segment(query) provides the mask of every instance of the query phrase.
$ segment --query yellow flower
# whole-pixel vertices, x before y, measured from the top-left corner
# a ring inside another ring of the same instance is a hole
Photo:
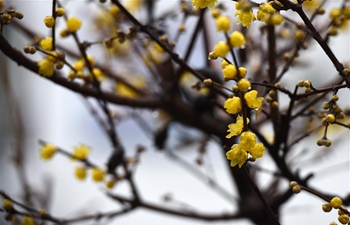
[[[139,94],[128,86],[127,85],[120,82],[117,82],[115,86],[115,92],[119,95],[123,97],[130,98],[134,98],[139,97]],[[134,77],[129,80],[129,82],[135,87],[141,89],[145,88],[147,84],[146,84],[144,79],[141,77]]]
[[[316,9],[320,4],[320,1],[318,0],[307,0],[309,1],[305,1],[302,3],[303,9],[306,9],[307,11],[311,11]]]
[[[284,17],[280,14],[278,13],[274,13],[270,18],[268,22],[268,24],[273,25],[277,25],[281,24],[284,20]]]
[[[257,14],[257,19],[260,21],[264,22],[269,25],[278,25],[282,23],[284,19],[283,16],[278,13],[276,13],[276,11],[272,6],[270,3],[262,3],[259,8]]]
[[[230,64],[226,66],[222,71],[224,78],[225,81],[232,80],[236,78],[237,73],[236,66],[231,64]]]
[[[135,98],[139,96],[137,92],[136,92],[128,86],[122,83],[120,83],[118,82],[115,87],[115,92],[119,95],[123,97],[130,98]]]
[[[242,148],[248,151],[255,146],[256,142],[256,138],[255,134],[249,131],[246,131],[242,133],[240,139],[240,144],[241,148]]]
[[[92,179],[96,182],[102,182],[104,179],[105,173],[106,172],[98,168],[93,168],[92,171]]]
[[[43,76],[47,77],[51,77],[54,73],[54,63],[46,59],[41,59],[43,60],[39,60],[37,64],[39,67],[39,69],[38,73]]]
[[[231,21],[230,21],[229,17],[225,16],[219,16],[216,20],[216,26],[218,31],[222,31],[226,32],[229,31],[231,25]]]
[[[333,208],[338,209],[343,203],[342,199],[339,197],[333,197],[330,202],[330,204]]]
[[[243,67],[239,67],[240,76],[243,78],[245,77],[247,73],[247,69]]]
[[[214,8],[215,4],[218,0],[192,0],[192,3],[194,7],[200,8],[204,8],[208,7],[210,8]]]
[[[8,211],[12,209],[13,209],[13,205],[12,201],[8,199],[4,199],[3,204],[3,208]]]
[[[241,23],[243,26],[249,28],[250,24],[255,20],[255,17],[251,8],[251,5],[249,1],[245,0],[241,0],[236,3],[236,8],[237,12],[233,15],[236,16],[238,16],[238,19],[237,24]]]
[[[330,11],[329,16],[332,20],[333,20],[337,19],[341,14],[341,9],[337,8],[334,8]]]
[[[240,169],[242,166],[246,161],[248,159],[248,155],[246,151],[242,149],[240,145],[236,144],[234,144],[231,148],[226,154],[227,159],[232,161],[231,162],[230,164],[232,168],[233,167],[237,165],[238,165]]]
[[[230,65],[226,60],[222,60],[221,62],[221,66],[223,70],[226,66]]]
[[[252,156],[253,157],[256,159],[257,158],[261,158],[263,156],[265,149],[264,145],[260,142],[258,143],[256,143],[253,148],[250,149],[249,152]]]
[[[46,26],[46,27],[51,28],[53,27],[55,23],[55,19],[51,16],[46,16],[44,20],[44,22]]]
[[[241,92],[247,91],[251,86],[251,85],[250,81],[244,78],[242,79],[240,79],[237,84],[238,87]]]
[[[85,66],[85,61],[82,59],[80,59],[73,64],[73,68],[77,70],[78,71],[83,71],[83,70]]]
[[[220,9],[216,8],[211,10],[211,14],[213,18],[218,18],[221,14]]]
[[[231,160],[231,166],[233,167],[237,165],[238,164],[240,168],[248,158],[248,152],[254,158],[260,158],[262,157],[265,150],[264,145],[261,143],[256,143],[256,138],[255,134],[249,131],[244,131],[241,135],[239,144],[236,144],[231,147],[231,150],[226,153],[227,159]]]
[[[70,17],[66,22],[66,25],[69,32],[74,32],[78,30],[81,26],[82,24],[81,20],[74,16]]]
[[[275,13],[276,10],[274,9],[270,3],[262,3],[259,8],[257,14],[257,19],[260,21],[266,22],[271,15],[271,14]]]
[[[49,53],[52,55],[46,55],[46,59],[51,62],[55,63],[57,61],[57,57],[58,55],[56,51],[50,51]]]
[[[52,158],[53,156],[57,151],[57,150],[56,146],[55,146],[51,144],[45,144],[40,150],[41,158],[44,160],[48,160]]]
[[[75,171],[75,175],[77,179],[82,180],[84,180],[86,178],[87,172],[86,168],[84,167],[77,167]]]
[[[303,30],[297,29],[294,34],[295,38],[297,41],[301,41],[305,38],[306,34]]]
[[[97,68],[93,68],[93,73],[95,77],[98,81],[103,81],[105,77],[105,73],[104,75],[101,70]]]
[[[60,17],[64,15],[65,13],[65,12],[64,8],[59,7],[59,8],[56,9],[55,13],[57,17]]]
[[[134,12],[140,9],[143,1],[139,0],[127,0],[125,3],[125,7],[128,11],[133,12]]]
[[[345,18],[349,19],[350,17],[350,5],[349,7],[345,7],[342,12],[342,13],[345,17]]]
[[[87,158],[91,151],[90,147],[87,146],[83,144],[80,144],[80,145],[74,148],[73,153],[73,159],[76,159],[83,160]]]
[[[232,136],[236,136],[240,134],[242,131],[244,126],[243,121],[243,116],[242,118],[239,114],[236,119],[236,123],[232,123],[228,125],[228,128],[230,128],[226,131],[231,132],[225,137],[227,138],[231,138]],[[249,119],[247,117],[247,124],[249,123]]]
[[[46,37],[46,38],[41,40],[40,43],[40,47],[44,50],[51,51],[52,49],[52,38],[50,37]]]
[[[244,96],[246,103],[249,108],[254,108],[252,109],[260,108],[264,99],[263,97],[257,97],[258,92],[256,90],[252,90],[252,91],[247,92]]]
[[[107,188],[110,189],[112,189],[115,185],[116,181],[112,179],[110,180],[109,180],[105,183]]]
[[[117,8],[117,6],[113,4],[114,5],[111,5],[109,9],[109,13],[114,17],[116,17],[120,14],[120,10],[118,6]]]
[[[28,216],[23,216],[22,225],[35,225],[35,222],[33,218]]]
[[[238,31],[234,31],[230,36],[230,43],[232,47],[240,47],[246,43],[244,35],[240,32]]]
[[[241,111],[242,107],[240,98],[236,97],[231,97],[233,98],[229,98],[225,101],[224,106],[224,107],[229,114],[236,114]]]
[[[224,58],[226,57],[226,55],[230,49],[229,45],[224,41],[221,41],[217,43],[214,48],[214,53],[218,56]]]

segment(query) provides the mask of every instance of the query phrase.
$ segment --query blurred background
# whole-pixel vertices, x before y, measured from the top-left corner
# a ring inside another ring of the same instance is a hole
[[[0,188],[15,199],[21,199],[23,184],[18,174],[19,169],[14,163],[15,155],[19,146],[23,151],[23,172],[34,191],[48,199],[47,211],[58,217],[69,218],[78,215],[112,211],[120,207],[117,203],[106,197],[104,193],[105,187],[89,180],[80,181],[75,178],[74,171],[77,164],[59,154],[47,162],[41,161],[39,139],[52,143],[64,149],[69,150],[81,143],[88,145],[93,149],[90,158],[95,163],[103,167],[112,149],[108,139],[96,120],[91,115],[82,97],[20,67],[0,53],[0,176]],[[144,145],[147,150],[142,156],[135,175],[135,179],[143,198],[152,202],[175,208],[187,208],[210,213],[232,212],[237,208],[234,202],[236,191],[228,177],[227,162],[219,145],[214,142],[209,143],[204,166],[198,167],[195,162],[198,155],[198,151],[192,151],[193,146],[175,153],[183,160],[211,177],[224,188],[232,199],[228,199],[214,191],[207,185],[208,181],[191,173],[177,160],[164,151],[156,151],[153,142],[142,131],[134,120],[125,120],[116,128],[129,156],[134,154],[138,145]],[[337,129],[332,134],[337,143],[327,151],[333,151],[320,159],[295,162],[302,176],[312,171],[316,174],[310,183],[321,190],[345,196],[350,190],[350,168],[349,164],[350,134],[344,129]],[[281,214],[281,225],[328,224],[336,219],[336,211],[326,215],[321,209],[323,201],[309,194],[303,192],[291,198],[283,208]],[[292,69],[281,84],[292,87],[299,80],[307,77],[316,85],[324,84],[335,72],[333,65],[314,42],[307,51],[303,51],[299,60],[305,62],[305,66]],[[179,225],[200,224],[228,224],[247,225],[252,224],[246,220],[206,222],[171,216],[143,209],[137,210],[114,219],[110,224],[175,224]],[[43,18],[48,15],[51,9],[51,1],[4,1],[16,9],[24,13],[24,19],[18,22],[42,35],[50,34],[43,22]],[[90,41],[95,39],[89,26],[97,10],[94,6],[83,1],[62,1],[70,15],[78,15],[84,22],[80,35]],[[329,40],[332,49],[340,61],[349,64],[350,54],[350,38],[349,29],[345,29],[342,34]],[[4,34],[17,49],[22,49],[29,40],[11,25],[4,28]],[[170,140],[176,141],[182,131],[192,135],[199,135],[195,132],[179,125],[175,125],[170,132]],[[318,137],[297,143],[296,148],[303,150],[309,147],[309,152],[321,150],[314,144]],[[158,1],[157,13],[170,8],[179,3],[175,1]],[[340,99],[339,105],[349,106],[350,98],[349,90],[344,90],[339,93]],[[273,170],[274,165],[268,156],[256,162],[262,167]],[[128,185],[120,183],[111,192],[129,195]],[[259,186],[263,187],[271,177],[268,173],[258,173]],[[191,34],[193,21],[189,20],[186,32],[180,40],[186,43]],[[156,118],[149,124],[156,123],[157,111],[144,110],[147,116]],[[192,57],[189,64],[196,68],[205,65]],[[133,112],[133,109],[117,108],[116,112],[126,115]],[[327,7],[331,8],[339,5],[340,0],[328,1]],[[181,53],[185,50],[180,41],[176,50]],[[203,49],[199,46],[194,50],[203,55]],[[171,196],[172,201],[164,202],[164,196]],[[213,44],[224,37],[219,35],[217,39],[213,38]],[[98,224],[95,222],[84,222],[80,224]],[[92,48],[91,54],[100,54]],[[7,224],[1,217],[0,224]],[[64,44],[73,44],[68,39]],[[208,28],[215,32],[214,26]],[[266,126],[267,133],[271,130]],[[208,12],[207,19],[211,19]],[[233,19],[233,13],[229,15]]]

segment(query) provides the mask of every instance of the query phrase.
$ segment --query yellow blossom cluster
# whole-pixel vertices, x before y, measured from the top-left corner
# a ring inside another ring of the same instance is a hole
[[[234,31],[230,34],[229,39],[229,43],[228,43],[225,41],[219,41],[214,47],[214,51],[210,54],[214,54],[216,59],[218,57],[225,58],[227,53],[229,52],[231,47],[240,47],[244,46],[245,42],[245,38],[243,34],[241,32],[237,31]]]
[[[92,180],[96,182],[100,182],[104,181],[105,175],[106,172],[103,170],[97,167],[95,167],[91,169],[91,174]],[[75,170],[75,175],[78,180],[85,180],[87,176],[88,168],[83,166],[77,166]]]
[[[327,213],[331,211],[334,207],[334,209],[338,209],[338,221],[342,224],[346,224],[350,223],[350,219],[348,214],[344,212],[344,210],[340,207],[342,207],[343,201],[341,198],[336,196],[337,197],[333,197],[330,202],[322,205],[322,210]],[[333,222],[330,224],[338,224],[334,222]]]
[[[260,108],[264,99],[263,97],[257,97],[258,92],[255,89],[244,94],[244,98],[245,102],[249,108],[256,109]],[[234,97],[229,98],[225,101],[224,106],[224,107],[229,114],[236,114],[240,112],[242,108],[241,98],[237,97],[234,96]]]
[[[91,73],[85,75],[84,72],[85,68],[87,67],[86,64],[87,64],[84,58],[81,58],[74,62],[73,67],[73,68],[68,74],[68,78],[72,80],[76,78],[78,78],[92,81],[92,80],[96,79],[98,81],[102,81],[104,80],[106,76],[99,68],[95,67],[95,60],[93,56],[91,55],[87,55],[87,59],[92,67],[92,72],[89,72]]]
[[[248,152],[254,159],[262,157],[265,150],[264,145],[260,142],[257,143],[255,134],[249,131],[244,131],[241,135],[239,144],[234,144],[231,148],[226,154],[227,159],[231,160],[231,164],[229,164],[233,167],[237,165],[240,167],[245,163],[248,158]]]
[[[91,177],[93,181],[98,182],[103,182],[105,179],[106,171],[102,169],[97,167],[93,167],[87,163],[85,161],[85,166],[80,166],[76,167],[75,172],[74,171],[75,177],[79,180],[85,180],[87,176],[88,172],[88,169],[91,168]],[[78,160],[82,161],[86,160],[89,155],[91,151],[90,147],[87,146],[83,144],[77,145],[79,146],[74,147],[73,152],[71,155],[72,160]],[[58,150],[59,149],[55,146],[47,143],[48,144],[43,145],[41,149],[40,150],[41,158],[46,161],[47,160],[51,159]],[[112,180],[108,180],[105,184],[107,188],[113,188],[116,181],[113,178]],[[4,200],[4,208],[10,210],[13,206],[12,202],[8,200]]]
[[[281,24],[284,20],[283,16],[278,13],[272,6],[272,3],[270,2],[268,3],[262,3],[259,8],[257,14],[257,19],[260,21],[264,22],[269,25],[277,25]]]
[[[251,82],[245,78],[247,74],[247,70],[243,67],[239,67],[230,63],[226,58],[226,54],[234,47],[240,47],[244,46],[246,41],[244,35],[238,31],[233,31],[228,38],[228,42],[224,41],[220,41],[214,46],[214,51],[209,54],[209,58],[214,59],[220,57],[224,59],[221,63],[223,76],[225,81],[235,80],[237,83],[232,90],[235,95],[227,99],[224,104],[227,113],[234,115],[237,114],[241,114],[244,116],[237,115],[236,122],[228,125],[229,129],[228,130],[229,134],[225,138],[230,138],[241,134],[240,143],[232,146],[230,151],[226,152],[227,159],[231,160],[231,166],[242,166],[248,158],[249,153],[254,159],[262,157],[265,149],[263,143],[256,143],[256,139],[255,135],[247,130],[247,125],[249,121],[246,114],[247,109],[249,108],[257,110],[261,109],[264,98],[262,97],[257,97],[259,93],[255,90],[251,90]],[[230,23],[228,22],[226,17],[220,15],[216,17],[217,27],[218,31],[222,31],[227,32],[230,27]],[[239,1],[237,4],[242,13],[248,10],[242,1]],[[240,15],[244,18],[244,14]]]
[[[252,22],[256,20],[256,19],[269,25],[279,25],[284,21],[284,17],[272,6],[273,2],[272,1],[267,3],[261,3],[257,12],[257,17],[254,15],[251,2],[247,0],[238,0],[235,5],[236,11],[234,15],[236,17],[238,17],[237,24],[242,24],[243,27],[249,28]],[[221,15],[220,10],[215,8],[212,12],[212,16],[215,17],[217,30],[226,32],[230,30],[231,25],[231,21],[229,17]],[[204,8],[208,6],[209,2],[214,6],[214,1],[198,1],[192,0],[193,5],[200,8]]]
[[[337,33],[337,29],[341,28],[345,28],[349,27],[348,25],[350,18],[350,6],[346,6],[348,7],[340,8],[334,8],[330,11],[329,16],[332,21],[333,26],[330,29],[330,34],[332,35],[336,35]]]
[[[52,37],[46,37],[39,42],[39,45],[43,51],[50,51],[46,58],[39,60],[37,64],[39,68],[38,71],[39,74],[46,77],[50,77],[54,74],[55,70],[55,63],[57,69],[62,69],[63,65],[64,67],[64,62],[60,60],[58,60],[57,56],[57,52],[53,51],[55,48]],[[66,10],[62,9],[64,8],[58,7],[55,12],[54,15],[45,16],[44,21],[45,26],[49,28],[53,28],[56,22],[56,17],[60,17],[64,15]],[[67,27],[68,25],[68,20],[67,22]]]
[[[226,130],[230,133],[226,136],[226,138],[230,138],[234,136],[237,136],[242,133],[244,125],[243,120],[243,116],[242,118],[239,114],[236,119],[236,123],[232,123],[228,125],[228,128],[230,129]],[[246,120],[247,125],[250,121],[247,117]]]

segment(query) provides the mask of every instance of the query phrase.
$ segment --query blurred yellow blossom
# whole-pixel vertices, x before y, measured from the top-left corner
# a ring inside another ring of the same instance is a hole
[[[104,179],[105,173],[106,172],[98,168],[93,168],[92,171],[92,179],[96,182],[102,182]]]
[[[90,147],[87,146],[83,144],[81,144],[76,147],[74,147],[73,152],[73,159],[76,159],[83,160],[87,158],[91,151]]]
[[[318,6],[319,8],[320,2],[319,0],[306,0],[308,1],[303,1],[302,5],[304,10],[310,11],[315,10]]]
[[[40,60],[39,60],[37,64],[39,67],[38,73],[43,76],[47,77],[51,77],[54,73],[54,63],[46,59],[42,59]]]
[[[46,37],[46,38],[41,40],[40,42],[40,46],[43,50],[50,51],[51,51],[53,46],[52,47],[52,43],[53,39],[50,37]]]
[[[51,28],[53,27],[55,23],[55,19],[51,16],[46,16],[44,20],[44,22],[46,26],[46,27]]]
[[[193,7],[194,6],[198,8],[204,8],[208,7],[210,8],[214,8],[215,5],[218,0],[192,0]]]
[[[94,75],[97,81],[103,81],[105,77],[105,74],[98,68],[94,67],[92,72],[93,72]],[[91,75],[92,77],[92,74]]]
[[[76,178],[80,180],[84,180],[85,179],[87,174],[87,170],[86,167],[84,167],[80,166],[76,168],[75,173]]]
[[[74,32],[78,30],[81,26],[82,24],[81,20],[74,16],[70,17],[66,22],[67,30],[70,32]]]
[[[27,216],[23,216],[22,225],[35,225],[35,220],[31,217]]]
[[[45,144],[40,150],[41,158],[44,160],[48,160],[52,158],[53,156],[57,151],[57,150],[56,146],[55,146],[51,144]]]
[[[230,18],[226,16],[220,15],[222,16],[217,17],[216,20],[216,26],[218,31],[222,31],[226,32],[229,31],[231,24]]]
[[[115,86],[115,92],[122,97],[133,98],[139,97],[139,94],[134,90],[130,87],[123,83],[119,82],[117,82]],[[136,88],[142,89],[146,87],[146,84],[143,78],[141,77],[134,77],[130,79],[129,80],[130,84],[134,86]]]
[[[131,12],[133,12],[139,10],[141,8],[143,1],[144,0],[129,0],[125,1],[124,5],[127,10]]]
[[[107,188],[110,189],[112,189],[115,185],[116,181],[112,179],[109,180],[105,182],[107,183],[105,183]]]
[[[9,210],[13,209],[13,205],[12,201],[8,199],[4,199],[3,203],[3,207],[5,210]]]

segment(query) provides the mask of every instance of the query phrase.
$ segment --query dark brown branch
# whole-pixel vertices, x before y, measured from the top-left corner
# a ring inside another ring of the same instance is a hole
[[[160,102],[157,98],[147,97],[135,99],[121,97],[113,93],[109,92],[103,92],[103,99],[109,102],[121,105],[133,107],[148,108],[156,108],[160,106]],[[38,74],[39,68],[36,62],[26,57],[19,51],[11,46],[5,38],[1,32],[0,34],[0,47],[1,51],[20,66],[23,66],[34,73]],[[57,70],[51,78],[43,77],[66,88],[73,91],[81,94],[85,96],[89,96],[98,99],[102,98],[96,89],[88,86],[81,86],[81,84],[69,81],[69,80],[61,76],[61,74]]]
[[[240,214],[231,213],[229,214],[221,213],[223,214],[218,214],[200,213],[193,211],[183,211],[171,209],[164,207],[158,206],[158,205],[142,201],[138,203],[140,204],[136,207],[144,208],[157,212],[165,213],[171,215],[180,216],[186,218],[198,219],[200,220],[209,221],[230,220],[235,219],[242,218]],[[132,204],[133,200],[116,194],[106,193],[109,197],[118,201],[119,202],[129,203]]]

